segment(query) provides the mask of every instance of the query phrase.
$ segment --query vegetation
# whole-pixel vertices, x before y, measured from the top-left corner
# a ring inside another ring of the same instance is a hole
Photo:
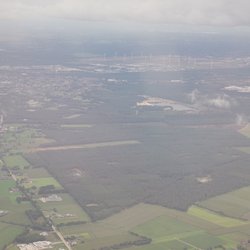
[[[40,235],[36,233],[34,233],[24,232],[24,233],[16,237],[15,242],[19,244],[27,244],[39,241],[44,241],[46,238],[45,237]]]
[[[234,227],[249,224],[249,222],[243,222],[245,221],[235,219],[220,215],[210,211],[196,206],[189,207],[188,214],[195,216],[213,223],[223,227]]]

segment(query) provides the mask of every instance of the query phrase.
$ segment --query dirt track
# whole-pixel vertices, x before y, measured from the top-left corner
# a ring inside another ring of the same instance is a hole
[[[105,147],[122,146],[127,145],[131,145],[140,144],[140,142],[135,140],[129,140],[127,141],[115,141],[109,142],[93,143],[89,144],[71,145],[63,146],[49,147],[45,147],[35,148],[30,150],[29,153],[43,152],[50,151],[60,151],[64,150],[83,149],[91,149]]]

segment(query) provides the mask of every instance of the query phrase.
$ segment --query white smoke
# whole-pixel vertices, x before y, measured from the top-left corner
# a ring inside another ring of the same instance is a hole
[[[196,103],[199,98],[200,94],[200,92],[196,89],[194,90],[189,94],[188,93],[189,100],[190,98],[191,103],[194,103],[192,104]]]
[[[237,103],[234,99],[229,96],[224,94],[213,97],[212,98],[206,95],[203,95],[196,89],[189,94],[188,93],[188,97],[191,103],[197,106],[210,107],[212,107],[222,109],[229,109],[234,106],[238,104]]]
[[[233,104],[232,100],[230,100],[230,98],[228,96],[224,95],[223,96],[219,96],[215,98],[206,100],[205,103],[209,106],[210,106],[223,109],[230,109]]]
[[[242,114],[237,114],[236,119],[236,125],[241,126],[245,126],[248,122],[248,120],[246,116]]]

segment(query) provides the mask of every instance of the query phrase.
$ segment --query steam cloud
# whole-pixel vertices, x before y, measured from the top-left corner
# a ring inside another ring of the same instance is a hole
[[[213,107],[223,109],[230,109],[231,107],[236,105],[236,101],[227,95],[223,94],[224,95],[217,95],[217,96],[213,98],[209,98],[207,95],[203,95],[196,89],[195,89],[188,95],[189,99],[193,104],[201,106]]]
[[[241,114],[237,114],[236,119],[236,125],[241,126],[243,126],[247,124],[248,122],[247,117],[245,115]]]

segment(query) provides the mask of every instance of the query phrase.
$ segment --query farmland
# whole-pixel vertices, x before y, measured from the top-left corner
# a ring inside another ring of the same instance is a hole
[[[7,167],[11,168],[18,167],[24,169],[22,168],[29,167],[29,163],[25,160],[23,156],[19,155],[10,155],[3,158],[4,163],[8,166]]]
[[[199,207],[193,206],[189,208],[188,213],[189,214],[191,215],[216,224],[222,227],[234,227],[246,224],[247,222],[242,221],[219,215],[210,211]]]
[[[34,186],[38,188],[45,186],[52,185],[56,188],[59,189],[61,189],[62,188],[60,184],[52,177],[43,177],[41,178],[32,178],[30,179],[30,183],[25,184],[25,187],[28,188]]]
[[[0,184],[0,205],[0,210],[7,211],[9,212],[4,216],[1,218],[0,216],[0,221],[3,221],[11,224],[12,223],[16,224],[15,223],[23,225],[29,225],[30,223],[25,213],[26,210],[31,208],[30,204],[25,202],[20,204],[16,201],[16,198],[21,195],[20,192],[13,192],[10,190],[15,188],[15,182],[11,180],[2,180]]]
[[[199,202],[199,206],[209,209],[210,211],[214,211],[220,214],[223,214],[234,218],[243,219],[249,219],[248,215],[250,214],[250,187],[247,187],[240,189],[229,193],[209,199],[200,203]]]
[[[89,221],[89,217],[88,216],[82,209],[69,195],[65,194],[61,194],[60,196],[62,199],[62,201],[58,201],[52,202],[54,201],[44,203],[40,203],[41,208],[45,215],[46,216],[50,217],[55,223],[57,225],[63,224],[67,224],[73,222],[85,222]]]
[[[6,224],[0,222],[0,249],[1,249],[5,248],[3,247],[13,242],[14,239],[20,234],[24,231],[24,228],[19,226],[10,225]]]
[[[0,218],[0,228],[1,234],[4,239],[3,246],[12,242],[19,235],[25,231],[26,226],[44,226],[50,221],[68,242],[74,242],[73,250],[79,250],[84,249],[88,250],[105,248],[110,249],[118,246],[125,250],[130,249],[134,250],[177,249],[204,249],[221,246],[233,249],[238,243],[248,239],[248,230],[250,233],[249,214],[249,187],[241,188],[231,192],[195,203],[189,207],[186,212],[167,208],[163,206],[140,203],[125,209],[119,209],[110,216],[97,221],[90,220],[91,211],[97,211],[105,208],[100,200],[89,199],[83,206],[77,202],[75,195],[68,191],[68,184],[63,182],[59,174],[53,174],[53,170],[50,166],[51,162],[57,162],[71,181],[87,185],[86,190],[82,189],[83,192],[99,189],[100,194],[110,194],[109,187],[104,189],[100,183],[94,182],[92,178],[93,174],[89,169],[82,169],[80,164],[68,169],[63,167],[70,163],[65,160],[68,154],[77,156],[80,149],[82,155],[97,150],[101,153],[112,151],[119,154],[119,148],[138,150],[142,140],[121,140],[105,142],[58,146],[49,145],[34,147],[28,151],[26,146],[19,145],[19,153],[6,154],[2,159],[2,174],[6,179],[0,181],[0,197],[1,205],[0,209],[9,213]],[[48,231],[47,239],[54,243],[53,249],[57,250],[64,246],[52,232]],[[17,202],[22,193],[15,185],[21,185],[21,189],[33,202],[25,201]],[[42,216],[34,220],[27,211],[36,210],[41,211]],[[63,156],[44,162],[43,153]],[[10,244],[8,250],[16,250],[15,244]],[[118,165],[111,160],[110,168]],[[138,180],[143,180],[146,175],[141,175]],[[75,127],[66,128],[60,129],[80,129]],[[6,168],[10,171],[6,175]],[[17,183],[11,176],[15,176]],[[13,234],[9,235],[10,229]],[[34,231],[39,233],[42,231]]]
[[[60,229],[65,236],[69,235],[73,235],[84,238],[84,249],[91,249],[95,246],[98,250],[102,246],[111,247],[118,244],[118,238],[120,242],[126,242],[126,239],[132,241],[133,237],[137,237],[142,236],[152,240],[151,243],[144,246],[130,247],[129,249],[147,250],[156,249],[183,249],[184,247],[190,249],[205,249],[222,245],[230,249],[235,247],[237,243],[247,239],[247,235],[241,232],[239,224],[230,218],[224,218],[224,221],[219,223],[215,220],[211,220],[207,225],[208,218],[199,218],[189,213],[181,212],[147,204],[139,204],[110,217],[104,220],[93,223],[91,222],[81,225],[62,226]],[[238,234],[226,232],[229,230],[233,232],[238,230]],[[246,226],[250,228],[250,224],[241,224]],[[219,214],[212,215],[221,218]],[[132,236],[127,233],[132,231]],[[198,214],[196,210],[196,215]]]

